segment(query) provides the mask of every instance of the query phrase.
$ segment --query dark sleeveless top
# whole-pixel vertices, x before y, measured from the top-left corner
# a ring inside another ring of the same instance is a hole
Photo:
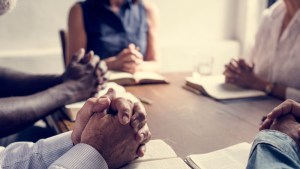
[[[147,34],[148,28],[146,11],[141,0],[136,3],[132,3],[132,0],[125,0],[124,5],[120,8],[120,12],[117,14],[110,10],[109,0],[87,0],[80,3],[83,13],[84,25],[87,37],[87,47],[86,51],[92,50],[103,59],[113,56],[115,56],[125,48],[127,48],[130,43],[134,44],[140,48],[140,52],[145,56],[146,49],[147,43]]]

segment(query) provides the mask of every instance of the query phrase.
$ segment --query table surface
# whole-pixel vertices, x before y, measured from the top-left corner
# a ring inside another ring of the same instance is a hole
[[[148,85],[126,87],[126,90],[132,93],[138,97],[143,97],[153,101],[153,105],[145,105],[148,115],[148,124],[152,134],[152,139],[161,139],[168,143],[175,151],[179,157],[184,158],[188,155],[193,154],[205,153],[224,148],[228,146],[242,142],[252,142],[254,137],[258,133],[258,129],[261,118],[273,109],[277,105],[282,101],[270,97],[266,98],[247,99],[218,102],[207,97],[195,94],[182,88],[185,83],[184,78],[190,74],[186,73],[170,73],[163,75],[171,82],[170,84]],[[67,120],[65,116],[58,112],[47,118],[57,132],[65,132],[72,128],[73,123]]]

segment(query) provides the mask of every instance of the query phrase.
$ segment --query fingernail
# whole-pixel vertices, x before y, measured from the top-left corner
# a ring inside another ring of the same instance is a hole
[[[113,92],[113,88],[109,88],[108,92]]]
[[[138,126],[138,122],[139,124],[138,120],[134,120],[133,123],[133,128],[137,128]]]
[[[142,142],[144,139],[144,134],[142,133],[139,134],[140,139],[139,142]]]
[[[127,124],[129,121],[129,117],[126,115],[124,115],[123,118],[123,122]]]

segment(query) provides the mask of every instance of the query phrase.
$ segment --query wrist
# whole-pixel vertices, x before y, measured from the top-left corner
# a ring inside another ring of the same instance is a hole
[[[57,84],[59,84],[63,83],[64,79],[63,75],[64,77],[64,74],[60,74],[62,75],[58,75],[55,77]]]
[[[118,59],[114,56],[112,57],[111,57],[107,59],[104,60],[107,66],[108,70],[116,70],[117,69],[117,65],[116,60]]]
[[[64,106],[65,105],[73,103],[77,100],[73,99],[75,98],[75,93],[72,91],[76,90],[74,88],[75,82],[71,80],[64,82],[58,85],[54,88],[55,92],[54,92],[56,96],[54,97],[60,96],[61,100],[61,104],[62,102]]]
[[[272,84],[268,82],[261,79],[258,79],[256,83],[254,83],[253,89],[259,90],[262,91],[266,91],[267,86],[270,84]]]

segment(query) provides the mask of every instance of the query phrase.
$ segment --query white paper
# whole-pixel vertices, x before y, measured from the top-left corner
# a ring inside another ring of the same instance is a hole
[[[107,73],[109,77],[109,80],[114,80],[128,78],[133,78],[133,75],[129,73],[125,72],[117,71],[108,71]]]
[[[190,167],[186,164],[185,163],[182,159],[178,158],[173,158],[169,159],[165,159],[161,160],[149,161],[137,163],[130,164],[122,168],[123,169],[190,169]]]
[[[205,154],[203,154],[191,155],[187,157],[187,160],[200,168],[201,169],[245,169],[247,164],[248,159],[251,147],[251,144],[247,143],[241,143],[236,145],[220,150]]]
[[[263,96],[267,95],[263,92],[258,90],[254,90],[242,88],[232,84],[225,83],[225,77],[222,75],[219,75],[215,76],[205,76],[196,78],[194,77],[189,77],[185,79],[189,82],[196,84],[203,87],[207,94],[212,97],[218,100],[230,99],[247,98]]]
[[[106,85],[105,89],[99,91],[97,95],[98,97],[102,96],[106,94],[109,88],[113,88],[116,92],[116,96],[119,97],[125,96],[126,91],[125,88],[113,82],[108,82]],[[71,104],[64,106],[68,109],[74,109],[78,108],[78,109],[82,108],[85,102],[86,101],[81,101],[83,102],[79,102]]]
[[[146,145],[146,152],[144,156],[144,157],[138,159],[132,162],[136,162],[147,161],[161,159],[172,158],[176,158],[177,156],[177,155],[174,151],[168,144],[161,140],[150,140]]]
[[[146,71],[139,71],[141,72],[137,72],[133,75],[136,80],[136,81],[145,80],[162,80],[162,82],[165,78],[162,76],[154,72]]]

